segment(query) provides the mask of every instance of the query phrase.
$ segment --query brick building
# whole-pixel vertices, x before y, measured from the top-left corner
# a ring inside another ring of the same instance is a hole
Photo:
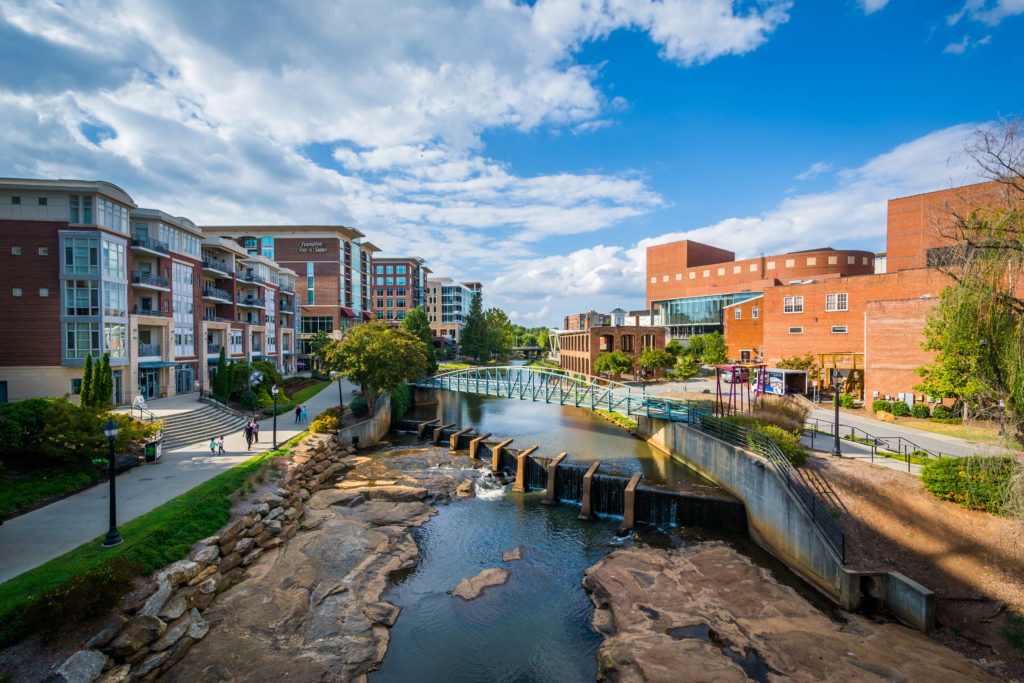
[[[391,327],[398,327],[408,311],[418,307],[426,311],[427,293],[427,276],[432,271],[424,265],[424,259],[417,257],[396,257],[378,256],[374,258],[372,287],[375,303],[376,318]]]
[[[586,313],[573,314],[565,317],[563,320],[563,329],[568,330],[584,330],[600,326],[609,326],[613,324],[611,315],[600,313],[592,310]]]
[[[582,330],[558,332],[559,363],[561,367],[572,372],[593,375],[593,364],[600,353],[621,350],[632,358],[636,369],[639,365],[639,360],[643,350],[649,347],[664,349],[666,342],[665,330],[661,327],[611,326],[597,326]],[[658,370],[656,376],[663,376],[663,370]]]

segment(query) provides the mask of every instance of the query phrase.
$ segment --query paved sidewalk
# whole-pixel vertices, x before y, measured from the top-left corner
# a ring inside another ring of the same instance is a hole
[[[67,552],[106,533],[109,522],[109,484],[104,483],[6,522],[0,528],[0,582],[6,581]],[[271,449],[273,434],[273,417],[260,421],[259,442],[247,451],[243,432],[225,434],[225,456],[212,456],[208,447],[210,436],[200,443],[163,453],[158,462],[144,464],[118,476],[116,481],[118,524],[122,524],[143,514],[259,453]],[[309,422],[326,409],[340,404],[336,380],[306,403]],[[278,441],[282,443],[306,430],[309,424],[295,424],[293,413],[285,413],[277,417]],[[179,411],[187,406],[189,396],[150,402],[154,412]],[[346,402],[351,400],[356,387],[343,378],[344,395]]]

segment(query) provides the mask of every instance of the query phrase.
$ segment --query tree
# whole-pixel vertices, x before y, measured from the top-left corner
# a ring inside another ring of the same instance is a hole
[[[323,330],[319,330],[309,338],[310,357],[319,362],[322,362],[322,350],[332,341],[329,335]]]
[[[420,339],[426,346],[428,363],[427,374],[431,375],[435,373],[438,367],[433,342],[433,335],[430,328],[428,317],[422,308],[418,307],[409,311],[401,324],[401,328]]]
[[[461,342],[461,351],[463,355],[475,358],[479,360],[490,360],[490,346],[489,333],[479,297],[473,297],[471,302],[470,311],[462,331]]]
[[[658,368],[666,368],[671,367],[675,362],[675,358],[667,350],[650,347],[643,349],[641,354],[640,363],[642,367],[654,370]]]
[[[700,374],[701,366],[693,356],[688,354],[683,354],[676,359],[673,371],[668,375],[673,379],[679,380],[684,382],[684,396],[687,390],[686,385],[687,381],[696,377]]]
[[[93,407],[106,408],[110,406],[113,388],[112,372],[110,367],[109,352],[105,352],[100,360],[93,368],[87,405]]]
[[[423,377],[428,367],[426,344],[405,330],[397,329],[392,330],[377,322],[369,322],[350,329],[342,341],[333,341],[322,350],[323,363],[327,370],[336,370],[361,387],[368,409],[372,416],[378,392],[393,391],[397,385]]]
[[[627,354],[620,350],[615,350],[611,352],[604,352],[600,353],[594,362],[593,369],[598,372],[607,373],[613,375],[613,379],[618,380],[623,372],[627,372],[633,367],[633,359]]]
[[[922,382],[914,386],[915,389],[933,397],[958,399],[962,401],[963,419],[969,419],[969,403],[975,403],[985,388],[980,372],[982,345],[978,338],[945,339],[944,322],[947,313],[944,303],[940,299],[940,304],[929,314],[920,344],[925,350],[938,352],[933,362],[917,368],[916,373],[922,378]]]
[[[513,344],[513,336],[512,325],[504,311],[498,308],[492,307],[485,312],[484,317],[487,325],[488,353],[486,357],[497,356],[501,358],[506,358],[510,355]]]
[[[230,376],[225,346],[221,346],[215,373],[211,381],[211,389],[214,394],[226,401],[230,399]]]
[[[690,337],[687,353],[707,365],[721,364],[727,362],[727,346],[723,335],[717,331],[702,335],[695,335]]]
[[[92,388],[93,376],[94,372],[91,354],[87,354],[84,367],[80,393],[80,406],[86,406],[91,405]]]
[[[671,339],[666,345],[666,350],[678,360],[684,353],[685,355],[687,349],[676,339]]]

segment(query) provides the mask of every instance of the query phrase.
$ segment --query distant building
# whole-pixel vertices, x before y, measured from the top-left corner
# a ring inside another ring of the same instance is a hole
[[[375,256],[373,262],[372,290],[374,295],[376,319],[392,327],[398,327],[408,311],[418,307],[427,310],[427,276],[432,271],[424,265],[424,259],[417,257],[401,257]]]
[[[599,326],[608,326],[612,325],[612,319],[610,315],[601,313],[592,310],[588,312],[570,315],[565,317],[563,321],[563,329],[570,330],[583,330]]]
[[[478,282],[461,283],[445,276],[427,279],[426,309],[432,332],[437,341],[444,339],[446,343],[460,343],[462,331],[468,317],[473,298],[479,298],[482,305],[482,285]]]
[[[593,364],[600,353],[620,350],[634,359],[634,367],[639,371],[639,360],[643,350],[649,347],[664,349],[666,344],[665,329],[660,327],[597,326],[581,330],[559,331],[556,336],[558,349],[557,356],[560,367],[572,372],[590,375],[594,375]],[[651,376],[663,376],[664,372],[660,370]]]

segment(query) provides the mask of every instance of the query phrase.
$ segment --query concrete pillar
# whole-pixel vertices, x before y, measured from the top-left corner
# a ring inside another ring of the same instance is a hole
[[[463,435],[468,433],[472,431],[472,428],[467,428],[456,432],[450,436],[450,450],[457,450],[458,446],[459,438]]]
[[[417,428],[417,433],[419,438],[423,438],[424,432],[428,426],[436,424],[441,421],[438,419],[434,419],[421,423]]]
[[[642,476],[642,472],[635,472],[631,477],[624,491],[624,501],[623,520],[618,529],[619,532],[623,532],[633,530],[635,525],[635,490]]]
[[[434,445],[438,445],[440,440],[441,435],[444,429],[448,429],[456,425],[453,423],[449,423],[451,424],[441,425],[434,428],[433,433],[432,441]]]
[[[501,473],[500,462],[500,455],[503,449],[513,442],[513,438],[510,438],[492,447],[492,473]]]
[[[567,456],[567,452],[561,452],[548,466],[546,492],[544,497],[541,502],[543,505],[557,505],[558,501],[557,499],[556,486],[557,467]]]
[[[478,459],[478,450],[483,440],[491,436],[491,433],[487,433],[471,440],[469,446],[469,454],[471,459]]]
[[[511,491],[522,492],[527,492],[529,488],[526,475],[526,465],[528,456],[538,448],[538,445],[534,445],[520,453],[517,457],[517,462],[516,479]]]
[[[593,518],[591,500],[591,490],[592,478],[601,463],[598,461],[593,463],[584,475],[581,505],[581,510],[578,518],[588,520]]]

